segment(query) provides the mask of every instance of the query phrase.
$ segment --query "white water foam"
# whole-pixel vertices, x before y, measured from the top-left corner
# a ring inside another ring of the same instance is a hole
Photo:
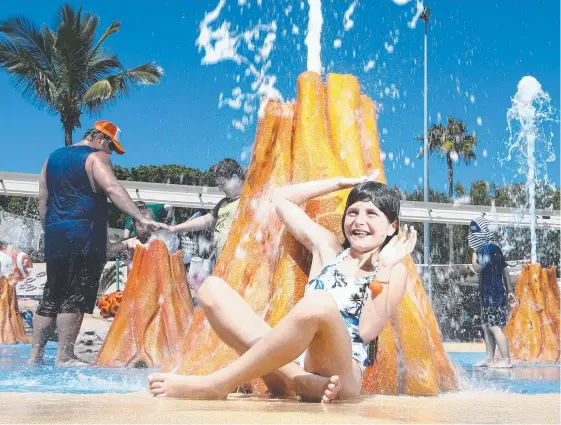
[[[161,240],[165,243],[169,253],[170,254],[176,253],[179,248],[179,244],[180,238],[174,233],[170,232],[166,230],[158,230],[149,237],[148,241],[148,245],[155,240]]]

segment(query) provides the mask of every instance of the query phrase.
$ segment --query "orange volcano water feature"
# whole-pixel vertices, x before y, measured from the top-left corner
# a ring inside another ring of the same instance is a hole
[[[152,367],[161,365],[164,358],[169,357],[171,353],[177,351],[180,345],[188,338],[190,321],[193,315],[193,303],[188,289],[182,253],[169,254],[164,241],[154,240],[149,247],[137,246],[133,259],[133,268],[129,276],[118,310],[99,353],[95,364],[99,366],[121,366],[136,367],[141,366]]]
[[[282,226],[269,200],[272,189],[286,184],[342,176],[358,176],[380,170],[380,180],[385,181],[380,155],[376,117],[376,106],[368,97],[361,95],[358,80],[350,75],[328,75],[326,86],[318,74],[307,71],[299,76],[296,104],[268,103],[258,124],[251,163],[237,213],[227,242],[213,274],[224,279],[272,326],[279,322],[303,295],[310,265],[310,255]],[[412,260],[408,257],[405,261],[409,271],[406,294],[393,318],[380,335],[376,363],[365,372],[363,393],[430,395],[457,389],[457,377],[449,359],[444,351],[437,322]],[[186,338],[181,341],[182,348],[165,361],[164,370],[198,375],[210,373],[237,358],[237,354],[220,341],[207,322],[201,309],[196,309]],[[308,202],[304,207],[307,213],[325,227],[341,236],[341,217],[348,191],[339,191]],[[252,384],[257,393],[265,387],[260,380]],[[125,298],[117,317],[124,313]]]
[[[555,275],[555,268],[545,269],[539,264],[523,265],[522,270],[517,279],[515,294],[518,304],[514,309],[505,330],[508,341],[512,360],[516,363],[537,363],[544,364],[559,363],[560,359],[560,294]]]
[[[30,338],[26,336],[22,319],[19,312],[15,287],[11,278],[0,276],[0,344],[13,344],[22,343],[26,344],[31,342]]]

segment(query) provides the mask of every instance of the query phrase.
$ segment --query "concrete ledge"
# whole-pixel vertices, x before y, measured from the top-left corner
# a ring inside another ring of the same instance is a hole
[[[446,352],[478,352],[485,353],[485,342],[476,343],[472,343],[450,342],[443,342],[443,345]]]

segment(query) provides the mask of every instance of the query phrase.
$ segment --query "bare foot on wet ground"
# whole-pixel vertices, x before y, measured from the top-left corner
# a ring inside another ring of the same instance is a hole
[[[71,358],[66,359],[62,360],[59,360],[55,362],[55,366],[60,367],[77,367],[90,366],[90,363],[86,362],[81,359],[77,357],[73,357]]]
[[[148,376],[150,391],[154,396],[161,396],[175,398],[200,399],[223,399],[227,397],[228,391],[221,388],[219,384],[215,382],[207,376],[190,376],[167,373],[156,373]],[[297,393],[306,401],[320,401],[324,403],[329,403],[336,398],[341,388],[341,379],[337,376],[326,378],[311,373],[295,378],[295,384]]]
[[[473,367],[477,368],[482,367],[491,367],[494,363],[494,361],[486,359],[483,360],[474,364]]]
[[[294,385],[297,393],[304,401],[329,403],[336,398],[341,388],[342,384],[340,377],[336,375],[329,378],[311,373],[306,373],[308,374],[298,376],[294,378]]]
[[[190,376],[167,373],[158,373],[152,374],[148,377],[151,394],[155,396],[161,396],[175,398],[200,399],[222,399],[227,397],[228,393],[224,391],[207,376]]]

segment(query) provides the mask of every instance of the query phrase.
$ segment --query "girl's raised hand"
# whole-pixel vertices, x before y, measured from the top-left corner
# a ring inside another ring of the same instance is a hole
[[[417,232],[414,227],[405,225],[402,230],[398,235],[394,236],[386,246],[381,250],[379,257],[379,262],[380,266],[390,268],[399,262],[413,251],[415,247],[417,239]]]
[[[369,175],[365,175],[360,177],[341,177],[339,181],[339,186],[342,188],[346,188],[353,187],[359,184],[369,181],[376,181],[380,174],[380,170],[376,170]]]

